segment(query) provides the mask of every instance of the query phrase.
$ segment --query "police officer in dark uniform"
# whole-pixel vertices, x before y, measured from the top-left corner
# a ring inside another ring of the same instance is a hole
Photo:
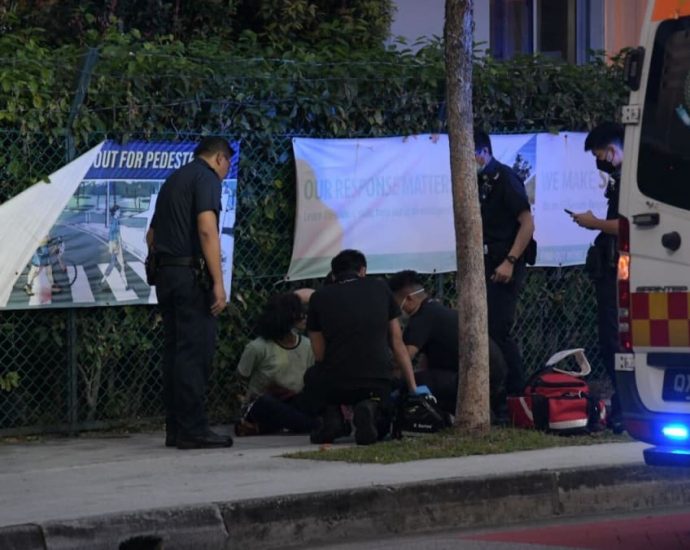
[[[518,298],[526,276],[525,252],[530,246],[534,230],[534,223],[523,182],[512,169],[493,158],[492,148],[489,136],[483,131],[475,130],[474,138],[482,221],[487,291],[489,334],[502,351],[507,367],[506,390],[508,394],[517,394],[522,392],[524,384],[524,370],[520,350],[512,334]]]
[[[586,138],[584,148],[595,156],[597,168],[606,175],[605,195],[608,205],[605,219],[598,218],[590,210],[572,215],[573,220],[582,227],[599,231],[593,245],[589,252],[586,267],[595,287],[597,303],[597,317],[600,353],[614,391],[611,400],[611,412],[609,416],[609,425],[616,432],[623,432],[619,401],[616,392],[615,365],[615,354],[618,349],[617,270],[617,258],[618,211],[620,179],[623,156],[624,129],[621,125],[611,122],[604,122],[593,129]]]
[[[160,189],[147,239],[149,258],[154,257],[156,265],[154,277],[158,302],[162,316],[164,332],[163,374],[166,415],[166,446],[187,449],[231,446],[233,439],[210,432],[205,409],[206,391],[216,343],[217,317],[226,305],[226,294],[222,279],[219,228],[219,216],[221,205],[221,183],[228,173],[233,152],[227,141],[219,137],[205,137],[194,151],[194,160],[171,174]]]

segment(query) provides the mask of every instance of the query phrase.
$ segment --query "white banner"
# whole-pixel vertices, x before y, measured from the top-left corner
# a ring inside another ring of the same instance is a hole
[[[293,143],[297,175],[297,214],[293,252],[287,278],[293,280],[324,276],[329,270],[330,259],[342,249],[355,248],[366,253],[369,273],[389,273],[404,269],[413,269],[425,273],[456,271],[456,267],[448,136],[417,135],[404,138],[342,139],[322,139],[294,138]],[[494,157],[514,168],[523,177],[536,220],[536,239],[539,245],[538,266],[578,265],[584,262],[586,250],[596,234],[578,227],[565,212],[564,207],[577,212],[590,209],[602,217],[606,207],[601,178],[591,154],[584,151],[585,133],[563,133],[558,135],[542,134],[492,135]]]

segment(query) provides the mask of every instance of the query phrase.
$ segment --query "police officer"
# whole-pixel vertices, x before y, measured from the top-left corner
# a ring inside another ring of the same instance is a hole
[[[493,156],[490,138],[485,132],[475,129],[474,138],[483,234],[489,330],[489,334],[501,350],[507,365],[505,388],[508,394],[522,393],[524,382],[524,370],[520,350],[512,334],[517,302],[526,275],[525,252],[533,239],[534,223],[523,182],[511,168],[497,161]],[[505,412],[505,405],[501,404],[501,417]]]
[[[573,221],[583,228],[600,231],[588,256],[587,267],[595,288],[597,303],[597,316],[600,353],[614,391],[611,401],[610,427],[616,432],[623,432],[619,401],[616,394],[616,385],[614,365],[615,356],[618,346],[617,296],[616,292],[617,264],[618,207],[621,169],[623,160],[624,129],[621,125],[611,122],[604,122],[593,129],[586,138],[584,147],[586,151],[591,151],[596,160],[596,166],[606,177],[605,193],[608,203],[605,219],[598,218],[590,211],[572,214]]]
[[[221,183],[229,171],[233,150],[225,139],[218,137],[205,137],[194,151],[194,160],[171,174],[160,189],[147,239],[150,254],[155,254],[157,269],[155,276],[156,293],[163,321],[164,334],[163,377],[166,414],[166,446],[182,449],[220,447],[230,447],[233,439],[210,432],[205,409],[205,398],[216,341],[217,317],[226,305],[226,294],[222,279],[219,228],[219,214],[221,206]]]

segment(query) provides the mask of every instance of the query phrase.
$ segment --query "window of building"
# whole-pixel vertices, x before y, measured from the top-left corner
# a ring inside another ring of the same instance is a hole
[[[528,54],[533,52],[533,0],[491,0],[490,9],[490,43],[492,55],[498,59],[509,59],[519,54]]]
[[[538,52],[550,57],[573,63],[579,63],[587,60],[589,50],[602,48],[603,42],[604,0],[490,0],[490,39],[492,55],[498,59],[508,59],[516,55]]]

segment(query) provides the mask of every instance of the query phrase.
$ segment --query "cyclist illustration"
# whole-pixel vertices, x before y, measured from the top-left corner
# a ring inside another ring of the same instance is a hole
[[[124,253],[120,227],[121,208],[117,205],[113,205],[110,210],[111,218],[109,229],[108,246],[110,254],[110,261],[100,282],[101,287],[105,287],[107,278],[110,274],[116,262],[119,264],[119,273],[124,283],[125,289],[129,288],[126,277],[124,259]]]
[[[62,242],[60,239],[56,250],[52,250],[57,246],[55,240],[51,240],[47,234],[40,242],[31,260],[31,266],[27,278],[27,282],[24,288],[25,292],[30,296],[34,295],[33,286],[35,280],[41,271],[45,271],[52,292],[57,293],[63,291],[59,285],[55,284],[52,271],[52,256],[59,253],[59,247]]]

